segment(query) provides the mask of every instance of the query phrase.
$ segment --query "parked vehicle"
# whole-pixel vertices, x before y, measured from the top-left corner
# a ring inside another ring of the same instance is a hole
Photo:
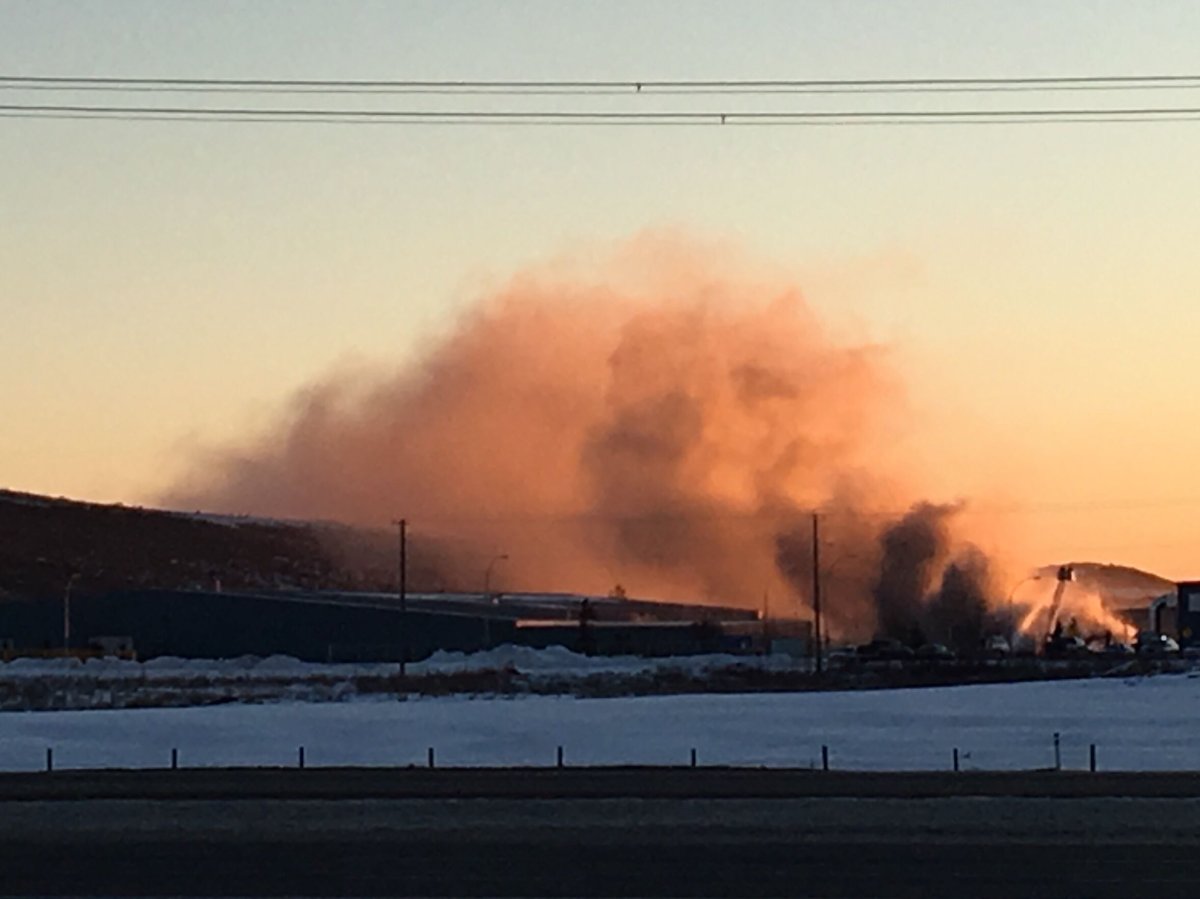
[[[993,635],[988,637],[984,640],[983,649],[985,656],[994,658],[1006,657],[1012,653],[1012,648],[1007,638],[1002,635]]]
[[[912,659],[914,655],[913,650],[896,639],[888,638],[878,638],[858,647],[857,653],[859,657],[865,660],[884,660],[891,661]]]
[[[1180,649],[1178,642],[1170,636],[1150,631],[1143,631],[1138,634],[1135,647],[1138,654],[1143,655],[1158,656],[1179,653]]]
[[[830,648],[826,654],[826,662],[830,668],[841,668],[852,667],[858,660],[857,646],[841,646]]]
[[[926,661],[940,662],[953,661],[957,658],[953,650],[942,644],[932,643],[923,645],[916,650],[916,658]]]
[[[1077,636],[1060,636],[1051,637],[1045,644],[1045,655],[1049,658],[1077,658],[1091,654],[1084,640]]]

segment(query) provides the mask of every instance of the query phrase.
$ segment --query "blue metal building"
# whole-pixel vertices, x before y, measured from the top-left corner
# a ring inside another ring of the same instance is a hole
[[[18,651],[54,651],[113,645],[116,637],[142,659],[166,655],[190,658],[225,658],[279,654],[316,662],[421,660],[438,650],[471,652],[510,642],[535,646],[560,645],[583,652],[667,655],[717,651],[749,651],[749,640],[725,632],[727,627],[753,627],[758,618],[752,611],[562,594],[523,594],[487,596],[476,594],[418,594],[409,596],[403,612],[394,594],[129,590],[90,595],[78,594],[69,599],[0,602],[0,645]]]

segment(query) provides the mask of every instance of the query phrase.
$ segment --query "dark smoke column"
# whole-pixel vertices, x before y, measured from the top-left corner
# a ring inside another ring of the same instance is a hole
[[[884,531],[881,538],[883,553],[879,574],[873,593],[877,616],[879,636],[900,640],[906,643],[923,642],[925,636],[921,632],[925,601],[933,584],[934,575],[945,556],[948,539],[946,520],[956,507],[923,503],[914,507],[902,518]]]

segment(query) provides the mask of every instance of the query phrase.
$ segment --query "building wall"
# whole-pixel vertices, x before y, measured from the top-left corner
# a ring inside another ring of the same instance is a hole
[[[365,598],[347,594],[333,596],[157,590],[126,590],[97,595],[78,594],[71,598],[71,648],[82,649],[98,637],[130,637],[137,657],[227,658],[281,654],[309,661],[418,661],[438,650],[471,652],[509,642],[537,647],[560,645],[576,651],[608,655],[628,654],[653,656],[752,651],[762,640],[758,622],[640,621],[594,621],[582,632],[574,603],[565,603],[563,614],[574,616],[552,626],[519,627],[512,607],[447,603],[441,610],[431,598],[414,599],[403,616],[393,600],[380,596]],[[63,602],[58,600],[0,602],[0,640],[18,650],[57,650],[63,647]],[[665,617],[673,608],[666,603],[657,613]],[[687,607],[676,607],[675,615],[687,615]],[[546,606],[530,607],[545,613]]]
[[[86,647],[90,638],[102,636],[131,636],[139,658],[167,655],[195,658],[229,658],[238,656],[284,654],[308,661],[397,661],[403,654],[410,660],[422,659],[437,649],[471,651],[512,639],[513,624],[502,620],[487,621],[474,616],[411,612],[402,616],[396,608],[252,594],[158,591],[129,591],[71,599],[72,647]],[[18,649],[60,648],[63,640],[63,608],[61,602],[11,602],[0,604],[0,638],[10,638]]]
[[[1182,582],[1177,585],[1177,606],[1178,634],[1177,638],[1182,646],[1200,643],[1200,582]]]

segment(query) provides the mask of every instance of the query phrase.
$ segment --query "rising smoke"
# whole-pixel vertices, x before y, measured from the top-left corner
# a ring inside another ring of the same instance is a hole
[[[985,553],[970,543],[957,544],[951,539],[953,518],[961,507],[957,505],[940,505],[923,502],[918,504],[897,521],[885,527],[881,535],[882,559],[872,593],[876,611],[877,629],[882,635],[914,644],[936,641],[961,649],[973,649],[988,632],[1009,630],[1005,609],[993,609],[988,597],[993,594],[991,565]]]
[[[255,443],[203,462],[166,499],[176,507],[341,521],[380,528],[401,514],[438,549],[431,563],[440,586],[478,590],[486,568],[500,553],[508,557],[495,572],[506,589],[607,591],[618,584],[631,595],[769,607],[774,616],[807,616],[813,566],[809,510],[823,510],[822,581],[831,633],[847,638],[881,633],[907,639],[915,629],[958,642],[984,626],[988,577],[987,558],[955,539],[957,507],[919,503],[896,515],[916,498],[887,447],[903,424],[903,395],[886,347],[831,340],[795,287],[733,271],[684,246],[652,239],[635,241],[596,270],[526,272],[469,310],[450,334],[410,365],[325,378],[296,397],[285,420]]]

